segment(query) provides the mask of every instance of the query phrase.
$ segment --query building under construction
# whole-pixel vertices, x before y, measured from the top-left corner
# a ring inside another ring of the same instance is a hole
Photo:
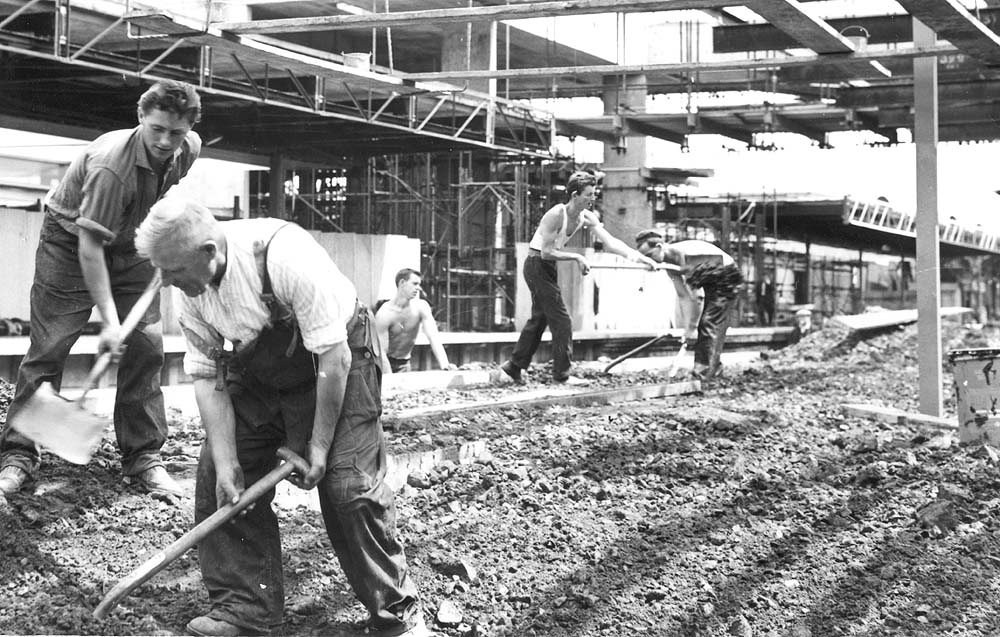
[[[390,11],[363,2],[175,2],[169,9],[130,0],[31,0],[0,3],[0,54],[4,58],[0,124],[10,129],[88,140],[102,130],[130,125],[139,87],[158,78],[184,79],[200,87],[205,119],[197,126],[206,146],[204,156],[258,167],[229,192],[212,192],[212,207],[220,217],[276,216],[322,233],[408,237],[416,242],[403,260],[425,273],[425,288],[439,324],[448,331],[512,331],[518,323],[518,245],[527,241],[541,215],[562,197],[561,184],[573,169],[587,167],[602,176],[598,206],[612,235],[626,239],[654,224],[667,228],[672,238],[708,238],[738,258],[747,280],[737,318],[745,325],[756,323],[754,287],[767,272],[777,282],[778,322],[789,323],[793,311],[810,305],[819,316],[862,311],[866,305],[913,307],[916,231],[914,212],[844,197],[811,201],[792,193],[675,194],[675,189],[712,175],[712,167],[648,166],[647,140],[656,139],[686,146],[697,135],[717,135],[756,148],[769,133],[801,134],[824,148],[836,132],[866,130],[897,143],[897,131],[914,127],[911,16],[843,16],[824,20],[790,2],[761,3],[754,8],[763,22],[744,20],[722,3],[560,2],[470,3],[395,0]],[[980,45],[975,17],[962,26],[915,0],[902,6],[931,26],[948,30],[948,44],[933,44],[940,76],[939,140],[944,142],[994,138],[996,123],[988,116],[994,97],[987,87],[992,50]],[[629,66],[518,28],[518,18],[616,12],[621,47],[628,23],[654,25],[668,60]],[[939,226],[946,301],[997,312],[996,237],[958,222]],[[60,164],[9,149],[3,190],[8,209],[37,210]],[[371,284],[359,284],[372,302],[385,295],[385,271],[404,264],[383,255],[341,255],[355,264],[345,270],[374,272]],[[537,105],[544,99],[600,98],[605,114],[595,117],[555,117]],[[604,161],[586,165],[556,151],[558,137],[604,142]],[[699,95],[758,91],[765,102],[693,107]],[[654,95],[686,98],[677,113],[646,113],[647,99]],[[600,308],[577,311],[578,329],[599,327],[590,319]],[[24,317],[20,300],[0,306],[0,315]],[[766,95],[796,95],[785,105],[766,101]],[[841,248],[856,256],[829,256],[821,247]]]

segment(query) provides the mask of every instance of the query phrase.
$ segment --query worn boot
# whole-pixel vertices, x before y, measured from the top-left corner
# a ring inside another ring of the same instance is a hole
[[[18,492],[30,477],[29,473],[20,467],[12,465],[8,465],[0,469],[0,496],[7,496]]]
[[[522,370],[511,361],[507,361],[501,366],[501,370],[513,381],[518,384],[524,384],[524,379],[522,375]]]
[[[191,635],[204,636],[229,637],[252,636],[266,634],[221,620],[219,620],[206,616],[200,616],[192,620],[187,624],[186,629]]]
[[[127,484],[135,484],[147,492],[154,494],[162,494],[179,497],[183,495],[183,491],[179,484],[170,476],[162,465],[149,468],[134,476],[126,476],[124,480]]]

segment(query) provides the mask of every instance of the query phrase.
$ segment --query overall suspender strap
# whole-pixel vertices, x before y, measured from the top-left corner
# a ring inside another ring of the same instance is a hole
[[[258,257],[262,284],[262,291],[260,297],[268,308],[272,324],[290,321],[293,331],[292,338],[285,355],[291,357],[295,349],[298,338],[298,328],[291,311],[283,306],[274,294],[267,264],[267,256],[269,247],[275,236],[283,229],[292,225],[290,222],[281,226],[273,233],[264,246]]]

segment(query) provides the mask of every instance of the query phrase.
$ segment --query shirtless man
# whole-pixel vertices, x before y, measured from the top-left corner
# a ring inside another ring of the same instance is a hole
[[[422,277],[418,271],[406,267],[396,274],[395,279],[397,290],[395,297],[381,306],[376,313],[376,326],[384,357],[383,367],[391,373],[410,372],[410,357],[418,332],[421,326],[429,342],[433,353],[441,369],[446,370],[457,369],[449,361],[439,337],[437,326],[428,303],[420,297]]]

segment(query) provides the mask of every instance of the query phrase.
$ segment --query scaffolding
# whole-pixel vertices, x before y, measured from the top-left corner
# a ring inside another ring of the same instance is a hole
[[[515,243],[527,241],[534,226],[547,207],[551,185],[550,166],[537,161],[497,158],[488,153],[464,151],[374,156],[357,165],[321,166],[286,161],[275,170],[251,173],[250,216],[277,216],[290,219],[311,230],[372,234],[399,234],[420,239],[423,289],[439,323],[448,331],[501,331],[513,329],[515,291],[517,283]],[[281,192],[278,202],[271,199],[271,191]]]

